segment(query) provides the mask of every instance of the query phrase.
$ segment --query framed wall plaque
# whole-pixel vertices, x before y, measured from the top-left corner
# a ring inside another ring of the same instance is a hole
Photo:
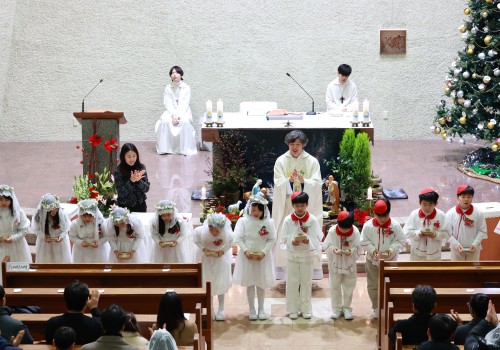
[[[402,29],[398,30],[392,30],[380,29],[380,54],[406,54],[406,30]]]

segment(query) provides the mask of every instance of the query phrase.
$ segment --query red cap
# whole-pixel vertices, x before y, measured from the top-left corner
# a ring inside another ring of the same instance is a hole
[[[344,220],[349,217],[349,212],[347,211],[340,211],[337,217],[337,222],[339,222]]]
[[[377,200],[374,205],[374,213],[378,215],[383,215],[386,213],[387,209],[387,205],[385,201],[381,200]]]
[[[459,195],[469,186],[467,185],[461,185],[457,187],[457,189],[456,194]]]
[[[436,191],[432,188],[430,187],[429,188],[425,188],[420,192],[420,196],[421,195],[429,193],[434,192]]]
[[[302,193],[302,192],[295,191],[297,192],[293,192],[291,196],[291,200],[295,199],[296,197]]]

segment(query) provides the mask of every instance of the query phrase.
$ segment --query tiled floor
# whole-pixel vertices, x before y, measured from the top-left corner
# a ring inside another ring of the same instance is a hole
[[[370,318],[371,308],[366,291],[366,278],[360,273],[353,302],[355,320],[349,322],[342,319],[335,321],[330,319],[328,279],[316,281],[313,296],[314,319],[292,321],[286,317],[283,282],[279,282],[277,288],[267,291],[266,310],[270,316],[269,321],[249,322],[245,289],[234,285],[226,299],[227,322],[215,322],[215,349],[253,349],[257,348],[274,349],[331,349],[333,344],[336,348],[363,349],[375,349],[376,323]],[[432,186],[442,195],[438,206],[444,210],[456,204],[455,189],[461,183],[471,184],[476,190],[475,202],[500,201],[500,186],[495,183],[469,178],[456,170],[457,163],[470,151],[479,146],[469,144],[464,147],[457,144],[448,145],[439,140],[413,141],[376,141],[372,156],[372,166],[375,173],[381,176],[385,188],[405,188],[410,200],[393,200],[392,216],[405,217],[418,205],[418,194],[422,188]],[[35,207],[41,195],[50,192],[60,195],[63,199],[71,197],[73,177],[81,173],[80,152],[75,148],[76,143],[69,142],[0,143],[0,182],[13,185],[22,207]],[[191,191],[204,185],[209,179],[205,172],[206,158],[212,156],[207,152],[201,152],[194,156],[156,155],[154,142],[136,142],[142,161],[147,167],[151,188],[148,194],[148,206],[151,210],[159,200],[167,198],[176,201],[180,211],[192,211],[195,223],[200,211],[199,202],[191,202],[190,197]]]

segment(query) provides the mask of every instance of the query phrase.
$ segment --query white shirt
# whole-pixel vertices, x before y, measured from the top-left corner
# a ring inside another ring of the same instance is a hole
[[[353,102],[358,99],[357,87],[355,83],[348,79],[344,84],[341,84],[338,78],[329,83],[326,92],[326,98],[327,110],[338,110],[342,109],[353,110]]]

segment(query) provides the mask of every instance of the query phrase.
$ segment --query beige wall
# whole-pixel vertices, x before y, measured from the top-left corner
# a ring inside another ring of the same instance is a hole
[[[338,64],[348,63],[353,66],[352,78],[358,86],[360,97],[368,97],[376,125],[376,137],[380,139],[411,139],[432,138],[429,129],[435,106],[442,97],[442,88],[449,64],[463,45],[457,29],[464,19],[462,12],[467,2],[460,0],[436,1],[311,0],[295,1],[273,0],[233,1],[167,0],[113,0],[99,1],[77,0],[0,0],[0,141],[80,140],[80,126],[73,126],[72,112],[80,109],[81,99],[102,77],[105,81],[86,101],[86,108],[124,111],[130,122],[122,128],[122,140],[154,140],[154,123],[163,110],[162,97],[170,66],[179,65],[185,69],[185,81],[192,86],[192,110],[195,115],[203,112],[204,100],[222,97],[227,111],[235,111],[242,100],[275,100],[280,108],[291,110],[309,110],[311,101],[284,73],[291,73],[315,98],[317,110],[325,110],[324,94],[327,84],[334,78]],[[379,51],[379,32],[381,28],[407,28],[407,54],[403,56],[380,56]],[[384,110],[389,118],[383,121]]]

